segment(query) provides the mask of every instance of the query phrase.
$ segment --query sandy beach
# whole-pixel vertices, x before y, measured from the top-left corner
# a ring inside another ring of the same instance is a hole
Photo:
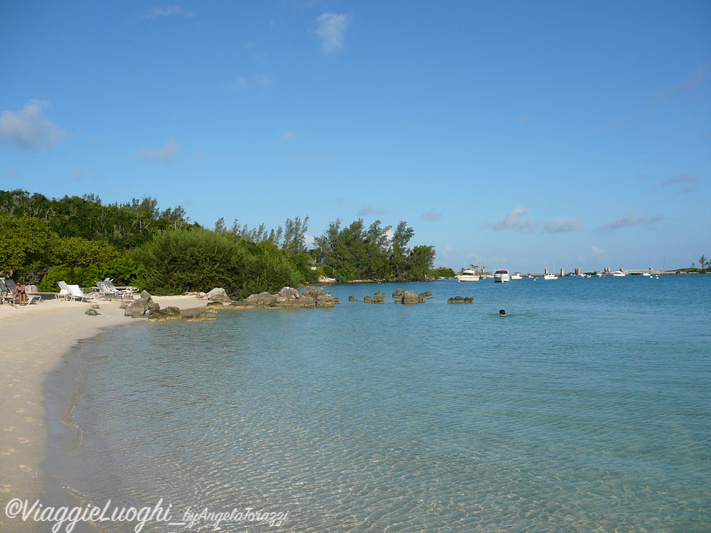
[[[98,317],[84,314],[91,305],[75,301],[44,299],[40,304],[22,307],[6,305],[0,306],[0,336],[2,344],[0,351],[0,474],[0,502],[4,508],[7,502],[15,498],[34,500],[40,497],[42,488],[42,475],[39,465],[46,455],[47,437],[43,392],[43,386],[46,376],[61,360],[62,355],[79,340],[93,337],[106,328],[139,323],[145,320],[125,317],[119,301],[98,301]],[[207,302],[191,296],[153,297],[161,307],[175,306],[184,310],[205,306]],[[10,530],[21,524],[9,522],[4,513],[0,512],[0,531]]]

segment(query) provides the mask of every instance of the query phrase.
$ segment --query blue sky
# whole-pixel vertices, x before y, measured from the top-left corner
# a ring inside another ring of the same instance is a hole
[[[288,218],[309,216],[309,235],[321,235],[334,219],[396,226],[403,219],[416,230],[412,244],[434,244],[438,263],[458,269],[471,263],[526,272],[554,268],[673,268],[689,266],[703,254],[711,257],[711,3],[707,1],[543,2],[429,1],[97,2],[2,2],[0,3],[0,189],[20,188],[52,197],[95,193],[108,204],[152,195],[163,208],[183,205],[191,219],[211,228],[217,219],[276,228]]]

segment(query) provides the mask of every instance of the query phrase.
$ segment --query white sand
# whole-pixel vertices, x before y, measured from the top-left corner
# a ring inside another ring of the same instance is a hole
[[[95,336],[104,328],[135,323],[140,320],[125,317],[119,301],[98,301],[100,316],[89,316],[84,313],[91,306],[87,303],[56,300],[45,300],[37,305],[12,307],[8,304],[0,306],[0,532],[20,524],[10,523],[3,510],[6,503],[13,498],[28,499],[32,502],[40,497],[42,486],[40,463],[46,456],[47,437],[44,403],[42,392],[46,376],[61,360],[62,355],[79,340]],[[188,296],[152,297],[163,308],[170,305],[186,309],[206,306],[207,301]]]

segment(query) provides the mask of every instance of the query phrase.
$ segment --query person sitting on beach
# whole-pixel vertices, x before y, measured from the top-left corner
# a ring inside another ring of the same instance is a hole
[[[499,312],[499,316],[506,317],[504,316],[508,316],[507,315],[504,309],[501,309]]]
[[[27,301],[26,290],[25,285],[19,280],[16,285],[15,290],[12,296],[12,298],[18,297],[20,305],[25,305]]]

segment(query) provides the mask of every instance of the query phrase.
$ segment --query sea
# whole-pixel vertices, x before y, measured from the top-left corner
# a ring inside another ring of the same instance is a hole
[[[510,281],[339,284],[325,288],[342,302],[332,309],[219,311],[215,322],[171,322],[124,326],[79,343],[48,378],[45,388],[50,432],[48,458],[43,464],[48,493],[63,491],[76,505],[103,508],[103,531],[490,532],[711,532],[711,275],[669,275],[656,277],[528,279]],[[434,295],[419,305],[395,305],[391,294],[398,288]],[[363,303],[378,290],[388,295],[384,304]],[[453,296],[475,297],[472,304],[447,304]]]

